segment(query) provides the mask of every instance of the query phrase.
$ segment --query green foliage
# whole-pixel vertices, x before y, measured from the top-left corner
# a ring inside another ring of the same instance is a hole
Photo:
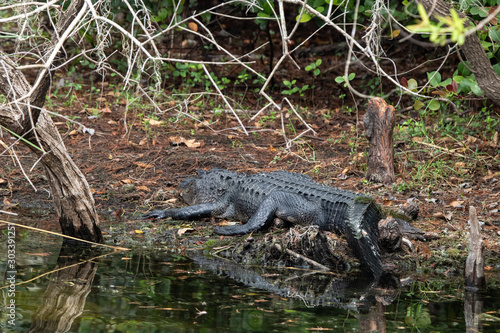
[[[344,83],[344,87],[347,87],[347,84],[345,76],[337,76],[335,79],[335,81],[339,84]],[[348,77],[348,80],[351,81],[355,78],[356,74],[357,73],[350,73]]]
[[[321,71],[319,68],[322,62],[322,59],[317,59],[316,61],[305,67],[305,70],[309,72],[310,71],[312,71],[314,76],[318,76],[321,72]]]
[[[457,12],[452,8],[450,12],[452,16],[448,17],[439,17],[437,23],[431,21],[422,4],[418,4],[418,11],[421,17],[422,21],[415,25],[409,25],[408,29],[415,33],[426,33],[430,34],[429,38],[431,42],[438,44],[445,45],[447,41],[448,35],[451,35],[451,41],[462,45],[465,41],[466,30],[464,26],[465,18],[460,18]]]
[[[292,95],[298,92],[301,97],[305,96],[305,91],[306,91],[310,88],[309,85],[303,85],[300,87],[296,85],[297,80],[290,81],[286,80],[282,82],[288,89],[283,90],[281,94],[288,95]]]

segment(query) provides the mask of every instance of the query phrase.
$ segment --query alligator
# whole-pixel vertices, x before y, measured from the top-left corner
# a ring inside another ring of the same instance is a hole
[[[371,197],[344,190],[334,188],[314,182],[311,177],[298,173],[278,171],[248,175],[216,168],[208,171],[198,169],[197,176],[182,180],[178,186],[181,196],[191,206],[164,210],[154,210],[142,216],[146,219],[151,218],[162,219],[170,217],[175,220],[191,220],[206,217],[213,217],[238,220],[247,223],[214,228],[214,232],[221,235],[239,235],[267,229],[276,218],[300,225],[318,225],[320,229],[345,235],[348,244],[360,262],[361,266],[378,278],[383,272],[378,242],[378,223],[381,218],[380,210]]]

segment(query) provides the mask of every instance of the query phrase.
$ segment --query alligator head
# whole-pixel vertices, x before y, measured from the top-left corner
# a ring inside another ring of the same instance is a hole
[[[238,173],[215,168],[208,171],[202,170],[197,170],[197,176],[188,178],[181,181],[178,186],[178,189],[183,200],[189,205],[193,205],[214,202],[221,197],[234,182],[238,177]]]

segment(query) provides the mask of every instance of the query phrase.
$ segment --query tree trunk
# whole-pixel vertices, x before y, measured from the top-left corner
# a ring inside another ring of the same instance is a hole
[[[386,184],[390,184],[395,180],[394,167],[393,129],[395,124],[394,111],[394,107],[387,105],[383,99],[379,98],[372,98],[368,104],[368,109],[363,118],[363,122],[365,127],[365,135],[369,141],[369,146],[367,166],[367,179],[377,182],[382,182]]]
[[[463,52],[468,60],[470,69],[474,73],[476,81],[481,89],[485,94],[487,98],[491,99],[495,104],[500,105],[500,78],[496,73],[491,64],[482,46],[479,38],[476,33],[474,33],[466,37],[465,42],[460,48]],[[417,3],[421,3],[430,16],[434,17],[447,17],[451,16],[450,5],[442,0],[417,0]],[[464,26],[470,26],[470,22],[466,19]],[[461,18],[467,17],[462,13],[458,13]]]
[[[98,216],[95,206],[95,202],[85,177],[74,162],[69,156],[67,151],[57,129],[53,123],[50,117],[46,112],[42,112],[39,117],[36,128],[39,141],[48,153],[44,154],[40,151],[30,146],[33,152],[39,156],[43,165],[49,182],[51,187],[53,199],[63,234],[95,242],[102,242],[103,240],[100,228],[98,226]],[[30,141],[34,141],[34,136],[32,136]]]
[[[42,76],[39,84],[30,95],[31,87],[22,72],[16,69],[16,65],[4,54],[0,52],[0,94],[3,94],[9,103],[0,106],[0,124],[14,133],[42,149],[42,151],[28,144],[29,148],[40,157],[52,189],[52,193],[62,232],[67,235],[95,242],[102,242],[102,236],[98,224],[98,217],[91,192],[84,176],[69,156],[57,129],[48,114],[42,109],[50,83],[50,73],[41,71],[38,74]],[[75,0],[60,17],[54,37],[62,35],[84,5],[84,0]],[[45,54],[51,54],[49,46]],[[51,47],[58,41],[53,40]]]

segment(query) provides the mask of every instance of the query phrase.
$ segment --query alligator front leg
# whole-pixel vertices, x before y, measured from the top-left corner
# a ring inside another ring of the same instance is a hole
[[[323,222],[323,213],[320,204],[307,199],[302,195],[286,192],[275,191],[268,195],[260,205],[254,215],[250,218],[246,224],[237,225],[222,227],[215,227],[214,232],[221,235],[237,235],[244,234],[266,229],[272,224],[275,217],[296,224],[304,225],[315,224],[321,225]]]
[[[142,216],[143,219],[147,219],[151,218],[158,219],[164,219],[170,217],[175,220],[194,220],[200,218],[206,217],[210,217],[217,207],[214,203],[205,203],[207,204],[202,204],[185,207],[181,208],[177,208],[165,210],[154,210],[147,213]]]

